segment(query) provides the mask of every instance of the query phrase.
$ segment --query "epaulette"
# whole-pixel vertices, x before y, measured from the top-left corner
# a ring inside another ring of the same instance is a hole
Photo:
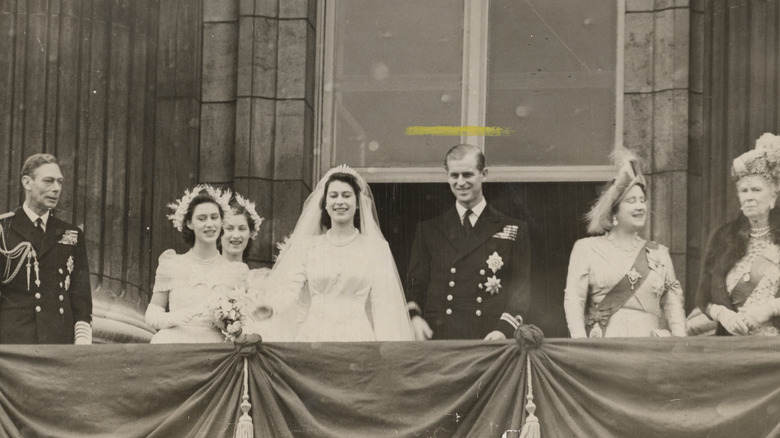
[[[2,214],[0,214],[0,220],[2,220],[13,217],[15,214],[15,212],[13,211]]]

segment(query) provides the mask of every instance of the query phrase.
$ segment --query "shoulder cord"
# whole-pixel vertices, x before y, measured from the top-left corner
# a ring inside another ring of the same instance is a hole
[[[0,255],[4,256],[9,260],[5,265],[1,283],[4,284],[9,284],[18,274],[22,267],[24,260],[35,257],[35,253],[30,242],[21,242],[11,250],[7,250],[4,232],[1,224],[0,227]],[[12,260],[19,258],[16,268],[15,268],[11,274]]]

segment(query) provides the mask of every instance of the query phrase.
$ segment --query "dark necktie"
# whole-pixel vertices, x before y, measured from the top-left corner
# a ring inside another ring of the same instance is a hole
[[[38,217],[35,222],[35,227],[38,232],[42,235],[44,234],[44,231],[42,223],[43,223],[42,218]]]
[[[466,236],[468,237],[472,234],[473,230],[473,226],[470,220],[470,217],[472,213],[473,213],[471,209],[468,209],[464,214],[463,219],[463,223],[462,223]]]

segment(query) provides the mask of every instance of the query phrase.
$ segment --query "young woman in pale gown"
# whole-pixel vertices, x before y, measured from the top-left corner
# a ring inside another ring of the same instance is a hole
[[[225,218],[223,228],[223,234],[220,240],[220,246],[223,257],[231,262],[246,264],[253,243],[256,239],[264,219],[257,213],[255,204],[236,192],[230,202],[230,213]],[[266,289],[265,285],[270,269],[266,268],[248,269],[247,291],[255,300],[259,300]],[[258,326],[261,322],[254,319],[248,311],[245,316],[243,333],[258,333],[262,330]]]
[[[331,170],[324,176],[306,202],[286,250],[281,254],[269,277],[267,290],[259,313],[272,315],[268,323],[278,328],[263,336],[270,341],[393,341],[414,340],[400,279],[388,245],[379,228],[371,192],[365,181],[352,169],[343,165]]]
[[[169,217],[191,249],[183,254],[178,254],[172,249],[166,250],[159,258],[152,298],[145,315],[146,322],[158,331],[152,338],[151,343],[204,343],[224,341],[225,337],[213,324],[214,319],[209,308],[219,296],[245,284],[248,272],[246,265],[227,261],[217,250],[217,240],[221,237],[224,212],[229,208],[225,194],[209,186],[198,186],[192,192],[187,191],[182,199],[171,205],[175,212]]]
[[[611,337],[686,336],[683,290],[676,278],[668,248],[640,237],[639,232],[644,228],[649,212],[646,196],[646,184],[636,157],[627,151],[623,151],[624,164],[613,181],[609,183],[588,216],[589,224],[588,231],[596,236],[578,240],[573,247],[568,270],[564,301],[565,314],[571,337]]]

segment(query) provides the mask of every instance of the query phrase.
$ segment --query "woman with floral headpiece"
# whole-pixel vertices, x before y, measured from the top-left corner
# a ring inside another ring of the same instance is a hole
[[[145,315],[146,322],[159,331],[152,338],[152,343],[198,343],[221,342],[225,339],[221,331],[214,326],[214,317],[208,307],[217,297],[245,284],[248,272],[247,266],[241,263],[231,263],[221,256],[217,248],[217,242],[222,233],[222,222],[229,205],[230,194],[206,185],[202,185],[187,191],[181,199],[169,205],[175,212],[168,216],[191,249],[183,254],[178,254],[172,249],[166,250],[159,258],[152,298]]]
[[[577,240],[571,253],[564,299],[564,308],[570,333],[573,338],[588,337],[686,336],[683,290],[675,275],[668,249],[654,242],[642,239],[638,234],[645,226],[648,214],[645,181],[638,158],[626,149],[617,150],[614,159],[620,166],[619,173],[605,188],[595,205],[588,214],[588,232],[596,236]]]
[[[370,189],[363,178],[354,170],[342,164],[326,173],[307,200],[287,247],[280,255],[269,277],[267,291],[257,313],[271,315],[268,323],[278,329],[260,333],[269,341],[393,341],[414,340],[400,279],[388,245],[380,230]]]
[[[257,214],[255,203],[245,198],[236,192],[229,203],[230,209],[223,223],[223,234],[220,240],[220,249],[224,258],[231,262],[245,264],[253,243],[257,236],[264,219]],[[265,290],[265,284],[270,268],[249,269],[247,282],[248,292],[257,296],[253,298],[260,298]],[[242,333],[254,333],[259,331],[256,320],[249,315],[245,315]]]
[[[721,227],[714,232],[707,246],[695,302],[702,312],[718,323],[717,335],[777,335],[780,327],[780,299],[777,294],[780,284],[780,215],[774,210],[780,178],[780,137],[766,132],[757,140],[755,149],[742,154],[734,160],[731,172],[736,187],[742,213],[738,219]]]

